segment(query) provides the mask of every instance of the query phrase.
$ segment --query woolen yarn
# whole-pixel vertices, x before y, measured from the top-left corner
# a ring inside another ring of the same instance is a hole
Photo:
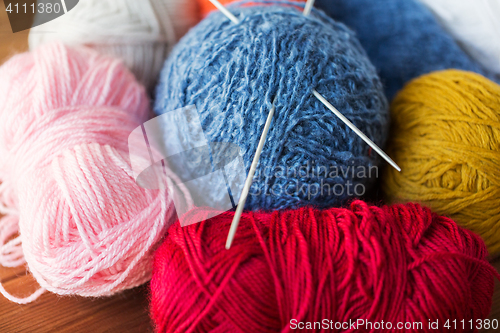
[[[385,87],[387,97],[391,100],[394,96],[408,81],[421,75],[435,71],[453,68],[471,71],[492,76],[464,52],[450,34],[443,29],[430,11],[421,3],[417,0],[316,0],[316,6],[323,10],[333,18],[344,23],[355,31],[360,41],[374,65],[378,70]]]
[[[410,82],[396,97],[391,106],[391,111],[393,120],[389,152],[402,169],[400,173],[387,169],[381,178],[383,190],[389,200],[395,202],[417,201],[428,205],[437,212],[449,216],[462,226],[480,234],[487,244],[489,251],[496,254],[500,251],[500,85],[493,82],[475,73],[455,70],[449,70],[425,75]]]
[[[422,328],[412,327],[404,332],[435,332],[427,326],[429,319],[444,324],[449,318],[459,318],[467,321],[487,318],[491,307],[495,272],[486,259],[487,253],[484,243],[479,236],[460,227],[449,218],[440,216],[417,204],[376,207],[357,200],[348,207],[317,210],[309,207],[272,213],[252,212],[243,213],[235,240],[230,250],[225,250],[227,231],[235,214],[229,211],[207,221],[185,227],[175,224],[169,229],[167,238],[156,253],[151,284],[151,315],[158,332],[294,332],[292,318],[299,322],[321,322],[326,318],[331,326],[323,331],[344,331],[334,324],[362,319],[372,322],[391,322],[394,326],[386,331],[397,332],[397,322],[422,322]],[[201,219],[209,213],[209,209],[194,209],[187,218]],[[357,328],[361,332],[378,332],[382,330],[363,326]],[[467,328],[464,332],[475,331]]]
[[[247,209],[275,209],[294,208],[309,204],[319,207],[328,207],[345,202],[357,190],[358,194],[369,188],[376,177],[376,169],[380,160],[359,137],[311,94],[316,89],[363,132],[382,148],[385,144],[388,126],[388,111],[380,80],[360,44],[349,29],[315,9],[308,18],[294,7],[260,6],[230,9],[241,22],[236,25],[219,12],[214,12],[190,31],[176,46],[164,66],[156,93],[155,112],[159,115],[189,105],[196,105],[207,142],[230,142],[239,146],[248,172],[266,120],[274,99],[276,110],[246,205]],[[227,192],[226,188],[206,183],[197,186],[211,189],[213,196],[206,198],[206,205],[213,207]],[[176,142],[169,140],[166,150],[181,151],[190,139],[187,134]],[[171,166],[178,175],[191,172],[181,160],[177,166],[174,160]],[[174,128],[180,125],[173,122],[164,126],[165,133],[176,131],[188,133],[188,128]]]
[[[40,45],[53,41],[60,41],[70,45],[85,45],[94,48],[100,52],[124,59],[126,65],[147,88],[153,88],[155,84],[164,61],[173,46],[198,20],[197,4],[195,0],[80,0],[76,6],[65,14],[54,20],[30,29],[29,42],[31,51]]]
[[[35,300],[45,289],[61,295],[104,296],[137,286],[149,280],[152,266],[152,249],[163,236],[166,229],[176,218],[172,195],[164,191],[143,189],[136,185],[130,165],[128,139],[130,132],[146,120],[149,113],[149,101],[144,88],[124,66],[120,60],[99,54],[91,49],[70,47],[57,43],[42,46],[33,52],[16,55],[0,67],[0,206],[3,216],[0,220],[0,264],[11,268],[25,263],[42,288],[29,297],[22,299],[10,296],[0,284],[0,291],[13,302],[26,303]],[[189,199],[187,192],[181,185],[178,200]],[[167,169],[172,180],[177,178]]]

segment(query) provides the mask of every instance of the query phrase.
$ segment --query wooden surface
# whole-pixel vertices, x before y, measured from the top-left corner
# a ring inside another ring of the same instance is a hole
[[[96,299],[77,297],[62,297],[49,293],[42,295],[36,302],[26,305],[18,305],[10,302],[0,295],[0,333],[23,332],[90,332],[94,333],[105,332],[151,332],[152,328],[148,315],[147,292],[147,285],[123,293],[113,297]],[[4,7],[3,1],[0,1],[0,64],[13,54],[27,50],[27,32],[12,33]],[[17,296],[27,296],[39,287],[30,275],[27,275],[24,268],[6,268],[0,267],[0,279],[8,291]],[[494,302],[490,319],[500,319],[500,284],[497,280],[495,289]],[[495,266],[500,272],[500,260],[496,260]]]
[[[26,305],[18,305],[7,300],[0,295],[0,333],[21,332],[152,332],[151,326],[148,314],[147,293],[147,287],[143,286],[120,294],[114,297],[104,298],[64,297],[46,292],[36,302]],[[31,276],[25,274],[24,269],[10,269],[0,268],[0,278],[6,289],[17,296],[25,296],[37,289],[38,285]]]

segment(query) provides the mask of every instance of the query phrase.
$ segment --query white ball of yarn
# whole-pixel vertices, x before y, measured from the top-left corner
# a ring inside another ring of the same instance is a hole
[[[89,46],[103,53],[122,58],[127,66],[144,85],[149,89],[153,88],[163,65],[164,60],[173,46],[198,20],[197,3],[193,0],[80,0],[78,4],[66,14],[54,20],[31,29],[29,36],[30,51],[40,45],[56,40],[71,45],[81,44]]]
[[[466,52],[488,70],[500,75],[500,0],[421,0],[435,15],[441,23],[444,28],[458,41]]]

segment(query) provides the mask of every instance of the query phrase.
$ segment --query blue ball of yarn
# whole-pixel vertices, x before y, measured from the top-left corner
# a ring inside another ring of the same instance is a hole
[[[387,96],[390,100],[408,81],[421,75],[434,71],[454,68],[476,72],[495,80],[494,74],[488,72],[470,58],[459,46],[456,42],[441,26],[429,10],[422,4],[416,0],[316,0],[316,6],[324,11],[333,18],[344,23],[355,31],[361,43],[367,52],[370,59],[378,70],[385,87]]]
[[[235,24],[218,12],[214,12],[190,31],[176,46],[164,66],[156,95],[155,112],[159,115],[189,105],[196,105],[204,132],[209,142],[229,142],[239,146],[248,172],[274,99],[276,110],[245,208],[255,210],[283,209],[311,205],[322,208],[340,205],[349,198],[367,190],[377,176],[375,168],[381,160],[357,135],[312,95],[314,88],[379,146],[384,147],[388,130],[388,106],[379,77],[352,31],[315,9],[308,18],[296,9],[276,6],[230,8],[241,23]],[[223,186],[202,183],[192,190],[203,192],[203,188],[212,191],[204,204],[214,206],[227,191]],[[193,165],[187,166],[179,159],[170,161],[171,168],[182,176],[197,168]],[[179,124],[172,122],[164,124],[164,133],[180,132],[188,134],[189,128],[176,128]],[[166,147],[181,152],[185,137],[174,143],[169,135]]]

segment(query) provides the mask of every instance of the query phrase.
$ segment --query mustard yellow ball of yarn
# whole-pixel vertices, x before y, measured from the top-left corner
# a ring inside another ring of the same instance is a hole
[[[392,133],[389,152],[402,169],[400,173],[391,168],[386,168],[382,180],[383,191],[390,202],[407,202],[411,201],[423,203],[439,213],[450,217],[463,226],[481,235],[488,246],[490,253],[500,253],[500,86],[478,74],[455,70],[446,70],[425,75],[414,80],[401,90],[391,105],[392,125],[391,129]]]

